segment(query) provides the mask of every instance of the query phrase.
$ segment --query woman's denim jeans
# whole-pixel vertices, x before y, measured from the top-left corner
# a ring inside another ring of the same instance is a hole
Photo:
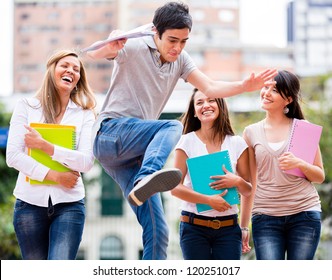
[[[242,233],[239,225],[237,224],[232,226],[222,227],[219,229],[214,229],[182,222],[180,224],[180,244],[184,260],[240,260],[241,256],[242,240]],[[237,217],[238,215],[226,216],[225,219]]]
[[[129,193],[133,188],[135,182],[150,174],[162,169],[169,155],[177,143],[182,133],[182,125],[179,121],[149,120],[142,120],[134,118],[120,118],[118,119],[108,119],[103,121],[94,143],[94,155],[108,174],[114,179],[121,188],[125,198],[127,199]],[[157,193],[149,198],[143,205],[137,207],[131,206],[143,230],[143,259],[167,259],[168,233],[168,227],[165,218],[160,193]]]
[[[29,204],[17,198],[14,209],[14,219],[13,223],[23,259],[32,260],[72,260],[76,258],[77,252],[81,241],[85,219],[85,208],[83,199],[77,202],[67,203],[62,203],[54,205],[49,201],[49,207],[41,207]]]
[[[286,258],[289,260],[313,260],[320,239],[321,227],[321,214],[317,211],[305,211],[292,215],[279,217],[260,214],[252,216],[252,226],[253,238],[256,256],[257,260],[283,260]]]

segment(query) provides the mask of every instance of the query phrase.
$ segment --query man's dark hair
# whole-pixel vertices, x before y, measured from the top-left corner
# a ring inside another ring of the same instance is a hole
[[[158,32],[160,39],[165,31],[169,29],[181,29],[188,28],[191,32],[192,24],[192,18],[189,12],[189,7],[185,4],[181,2],[169,2],[164,5],[158,8],[155,12],[153,20],[153,23]]]

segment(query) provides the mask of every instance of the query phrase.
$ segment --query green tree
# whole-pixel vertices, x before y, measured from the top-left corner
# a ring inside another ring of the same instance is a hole
[[[332,149],[331,145],[332,141],[332,103],[326,95],[327,91],[331,91],[332,89],[328,89],[326,86],[328,80],[332,78],[332,73],[330,73],[325,75],[303,79],[302,88],[302,92],[305,98],[306,108],[305,113],[306,119],[312,122],[323,126],[323,130],[320,142],[320,147],[324,165],[325,175],[326,175],[324,184],[317,187],[321,198],[323,219],[331,221],[329,225],[332,225],[332,195],[331,191],[332,183]]]
[[[5,159],[5,149],[0,149],[0,172],[1,176],[0,185],[0,225],[1,223],[0,231],[0,259],[16,259],[20,258],[20,254],[12,222],[13,212],[13,207],[15,199],[12,194],[13,188],[14,187],[18,172],[14,169],[7,166]],[[0,104],[0,127],[8,127],[9,124],[10,114],[6,114],[2,104]]]

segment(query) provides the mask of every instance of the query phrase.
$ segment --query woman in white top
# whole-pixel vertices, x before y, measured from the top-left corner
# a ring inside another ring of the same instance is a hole
[[[183,134],[176,147],[175,154],[175,167],[181,170],[183,175],[181,182],[176,188],[171,191],[173,195],[183,200],[182,206],[180,230],[180,243],[184,259],[240,259],[242,238],[241,228],[238,224],[238,205],[231,205],[224,200],[225,191],[217,195],[204,195],[193,190],[189,174],[187,169],[186,160],[190,158],[226,150],[229,152],[233,170],[237,170],[235,174],[224,169],[226,175],[215,174],[211,188],[220,189],[236,186],[241,195],[249,196],[251,192],[251,185],[248,181],[249,176],[247,144],[240,136],[235,136],[230,123],[228,111],[225,101],[221,98],[209,98],[195,88],[187,111],[182,118],[184,126]],[[196,206],[197,203],[210,205],[212,209],[198,213]],[[244,240],[242,251],[247,253],[250,249],[248,240]],[[244,239],[247,233],[248,224],[241,224]]]
[[[90,170],[94,162],[91,140],[91,128],[95,119],[94,109],[95,103],[95,98],[89,86],[84,66],[77,53],[69,50],[62,50],[57,52],[49,58],[45,75],[42,84],[35,97],[22,99],[17,103],[11,119],[6,154],[6,159],[8,166],[17,169],[19,173],[14,192],[16,199],[14,214],[14,226],[23,259],[75,259],[81,239],[85,220],[85,208],[84,204],[85,190],[80,172],[86,172]],[[30,123],[44,123],[76,126],[76,138],[74,150],[61,147],[44,140],[38,132],[30,127]],[[69,168],[68,172],[59,172],[49,168],[28,155],[28,148],[42,150],[54,160]],[[39,181],[50,180],[56,184],[48,185],[42,184],[32,185],[27,178]]]
[[[318,146],[313,164],[308,163],[296,157],[290,152],[286,151],[294,118],[304,119],[300,104],[300,81],[296,75],[288,71],[280,70],[275,78],[276,86],[261,88],[261,106],[266,112],[266,118],[245,128],[244,137],[249,147],[249,155],[253,192],[250,198],[245,200],[241,207],[247,209],[245,212],[248,216],[253,201],[252,216],[252,229],[256,258],[266,260],[280,260],[287,259],[294,260],[313,259],[319,242],[321,229],[321,208],[319,196],[313,182],[322,183],[325,177],[320,150]],[[283,171],[288,169],[298,168],[305,174],[305,178],[287,174]],[[249,220],[250,216],[244,218]]]

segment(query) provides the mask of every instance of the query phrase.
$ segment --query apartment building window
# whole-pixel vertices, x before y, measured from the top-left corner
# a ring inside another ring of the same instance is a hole
[[[112,236],[108,236],[101,241],[100,250],[100,259],[103,260],[123,260],[124,258],[124,247],[122,242],[120,238],[110,235]]]
[[[113,12],[109,11],[107,11],[106,13],[105,11],[104,17],[109,19],[113,19],[114,15]]]
[[[58,38],[51,38],[50,40],[50,44],[53,45],[57,45],[59,42]]]
[[[79,46],[84,44],[84,38],[75,38],[73,41],[74,45],[77,46],[78,45]]]
[[[29,84],[30,82],[30,78],[28,76],[24,75],[20,77],[19,80],[19,85],[21,86],[25,86]]]
[[[21,44],[25,46],[29,45],[30,43],[30,38],[22,38],[21,40]]]
[[[219,10],[218,16],[221,22],[228,23],[233,23],[235,19],[235,16],[234,11],[228,10],[221,10],[220,12]]]
[[[181,113],[173,112],[175,113],[169,112],[171,113],[162,113],[159,119],[161,120],[165,119],[164,120],[180,119],[178,118],[183,114]]]
[[[30,14],[26,13],[24,13],[20,15],[20,17],[22,20],[26,20],[30,18]]]
[[[123,214],[123,201],[124,203],[122,192],[120,188],[114,180],[102,169],[101,178],[102,183],[101,206],[101,215],[104,216],[122,216]]]
[[[60,15],[60,13],[58,12],[51,12],[47,15],[47,19],[50,20],[55,20],[55,21],[59,19]]]
[[[73,14],[73,18],[76,20],[81,20],[85,19],[85,14],[86,13],[82,12],[78,11],[80,12],[76,12]]]

